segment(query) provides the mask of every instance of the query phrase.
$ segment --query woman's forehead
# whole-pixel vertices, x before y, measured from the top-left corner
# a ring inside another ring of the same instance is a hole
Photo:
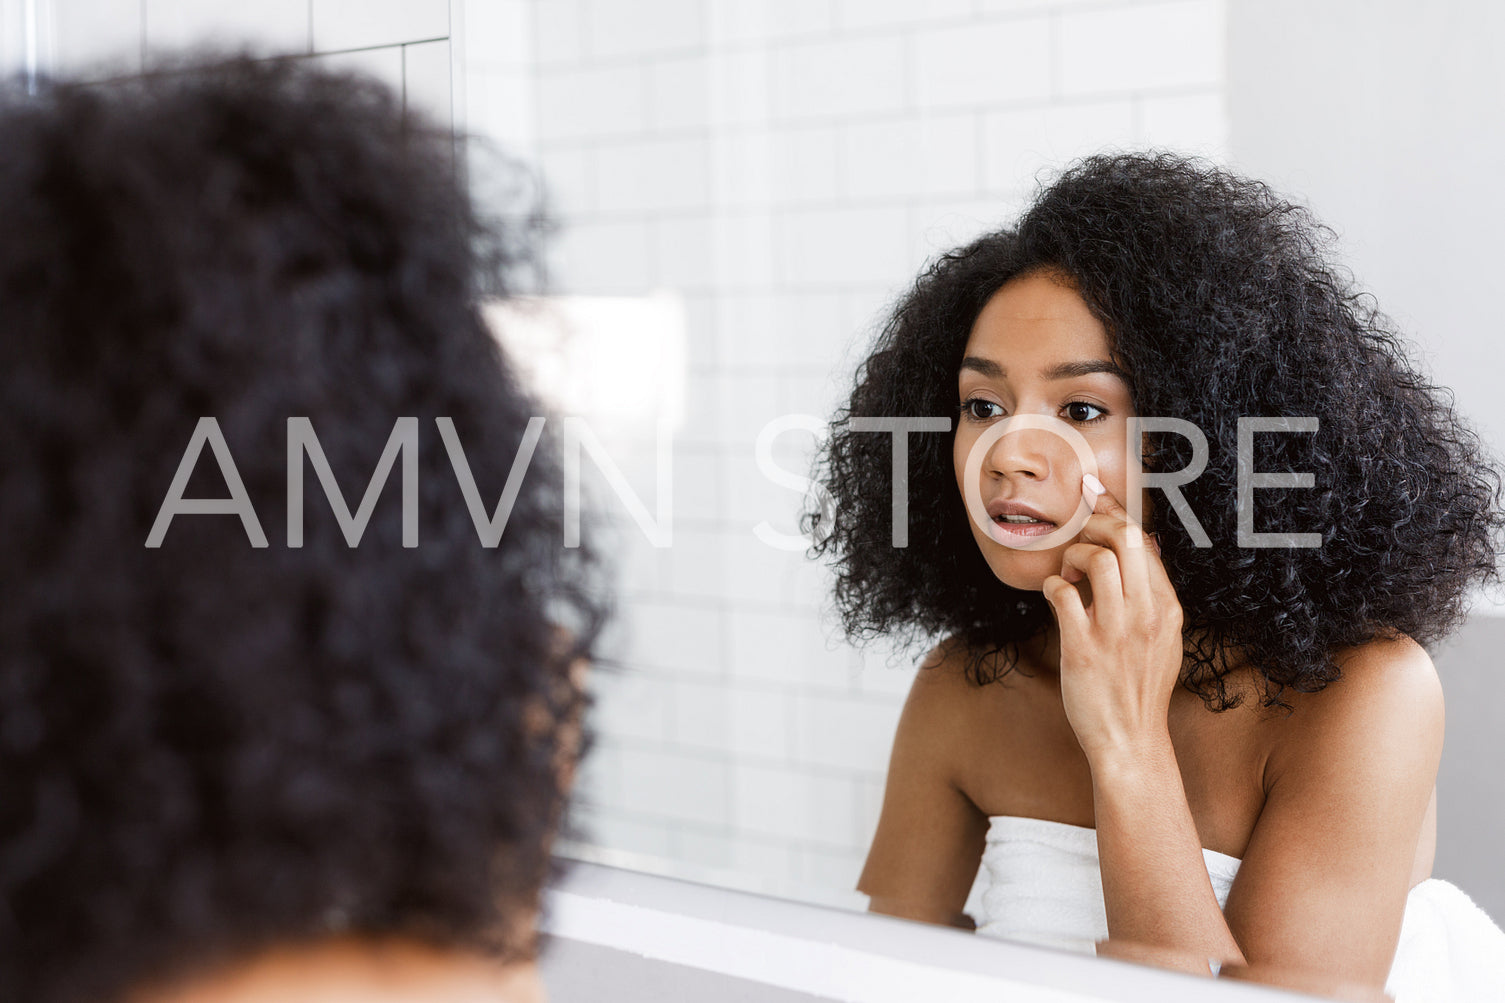
[[[1011,280],[998,290],[983,307],[973,325],[965,355],[992,359],[1010,369],[1022,364],[1029,370],[1043,362],[1048,365],[1085,359],[1106,359],[1111,351],[1106,329],[1075,290],[1060,278],[1046,273],[1036,273]]]

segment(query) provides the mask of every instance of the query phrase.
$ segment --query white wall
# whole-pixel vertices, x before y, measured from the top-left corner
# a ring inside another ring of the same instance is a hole
[[[1505,225],[1505,67],[1499,49],[1505,38],[1505,6],[1483,0],[1237,0],[1230,4],[1229,67],[1232,154],[1240,167],[1308,201],[1341,236],[1341,256],[1417,344],[1437,383],[1454,388],[1458,403],[1498,449],[1505,449],[1505,415],[1496,404],[1505,367],[1505,326],[1497,300],[1505,258],[1501,237]]]
[[[607,368],[616,385],[642,385],[638,403],[578,389],[614,382],[578,372],[554,393],[582,407],[649,512],[654,511],[653,414],[667,412],[673,429],[673,543],[655,550],[610,493],[603,496],[623,518],[623,670],[597,675],[599,744],[583,777],[580,815],[599,845],[631,853],[635,865],[808,899],[860,903],[852,889],[875,823],[892,732],[914,663],[849,649],[821,617],[829,583],[821,567],[758,541],[755,523],[792,534],[798,494],[770,482],[755,464],[754,443],[765,422],[790,411],[828,417],[875,322],[927,257],[1011,218],[1040,171],[1106,145],[1166,144],[1218,154],[1224,148],[1223,3],[1036,0],[510,0],[489,31],[471,14],[466,46],[473,69],[486,51],[505,55],[469,75],[471,127],[539,157],[563,226],[554,257],[556,291],[572,296],[573,339],[596,358],[640,336],[644,358],[678,360],[639,368],[619,356]],[[645,333],[636,320],[644,304],[670,302],[682,326]],[[791,432],[775,452],[780,466],[802,471],[812,439]],[[515,98],[532,88],[533,116],[518,122]],[[531,45],[516,41],[531,12]]]
[[[100,80],[139,73],[149,55],[196,45],[251,49],[262,54],[304,54],[371,72],[405,95],[405,100],[446,124],[455,118],[452,81],[460,61],[452,60],[450,0],[260,0],[252,4],[221,0],[0,0],[0,73],[19,73],[27,67],[28,38],[38,69],[58,75]]]

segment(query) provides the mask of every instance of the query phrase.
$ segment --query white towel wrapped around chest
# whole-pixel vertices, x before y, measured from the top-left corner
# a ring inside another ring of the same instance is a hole
[[[1108,933],[1095,830],[1053,821],[1011,816],[992,817],[978,880],[982,886],[976,918],[978,934],[1092,953]],[[1456,886],[1434,877],[1417,884],[1409,894],[1401,933],[1386,990],[1399,1003],[1468,1003],[1505,1000],[1505,933]],[[1241,861],[1237,858],[1203,848],[1203,856],[1219,906],[1224,907]]]

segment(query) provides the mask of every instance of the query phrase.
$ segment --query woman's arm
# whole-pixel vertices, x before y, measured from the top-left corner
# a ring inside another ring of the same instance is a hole
[[[1220,964],[1243,964],[1244,956],[1218,905],[1204,861],[1169,732],[1168,707],[1184,660],[1181,607],[1155,548],[1120,504],[1094,479],[1084,481],[1084,495],[1094,509],[1077,542],[1064,552],[1062,574],[1046,579],[1042,591],[1055,612],[1060,635],[1060,685],[1065,712],[1091,767],[1098,848],[1110,942],[1159,949],[1169,956],[1188,958],[1188,969],[1208,975],[1210,959]]]
[[[931,655],[916,676],[902,713],[893,745],[880,819],[857,889],[870,897],[870,911],[970,929],[973,924],[963,911],[984,847],[988,819],[956,785],[957,743],[965,732],[958,724],[968,716],[967,684],[956,658],[945,658],[943,646]]]
[[[1167,732],[1164,736],[1148,736],[1136,746],[1101,752],[1091,759],[1098,849],[1110,941],[1168,948],[1185,957],[1187,970],[1208,975],[1210,959],[1221,965],[1245,964],[1245,957],[1218,904],[1205,863],[1200,840],[1187,801],[1177,760]]]
[[[1383,986],[1394,950],[1419,835],[1441,752],[1441,693],[1426,653],[1408,640],[1372,643],[1344,660],[1344,677],[1318,694],[1297,694],[1297,711],[1285,723],[1265,771],[1267,798],[1224,912],[1217,907],[1169,736],[1166,709],[1180,669],[1180,607],[1157,556],[1114,498],[1102,495],[1079,543],[1068,549],[1062,575],[1045,583],[1061,629],[1061,682],[1067,712],[1092,768],[1097,831],[1110,940],[1267,972],[1319,972],[1354,985]],[[1089,586],[1085,602],[1075,583]]]
[[[1429,656],[1413,640],[1402,638],[1368,643],[1340,660],[1343,676],[1319,693],[1298,697],[1282,740],[1272,752],[1266,771],[1267,798],[1227,902],[1226,917],[1251,964],[1297,972],[1318,972],[1353,983],[1382,987],[1390,970],[1401,927],[1419,841],[1431,799],[1443,744],[1444,710],[1442,690]]]
[[[1266,767],[1267,798],[1222,914],[1218,914],[1170,745],[1138,755],[1104,759],[1093,768],[1099,847],[1111,942],[1178,948],[1169,964],[1197,972],[1196,955],[1221,958],[1230,975],[1353,1000],[1379,1000],[1389,972],[1412,879],[1417,847],[1432,797],[1443,734],[1443,695],[1430,659],[1416,643],[1404,638],[1370,643],[1342,660],[1343,677],[1318,694],[1300,695]],[[1224,930],[1240,956],[1214,950]]]

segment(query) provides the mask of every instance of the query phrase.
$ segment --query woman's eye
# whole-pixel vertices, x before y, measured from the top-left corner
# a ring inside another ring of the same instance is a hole
[[[1099,420],[1107,415],[1104,409],[1090,403],[1078,401],[1067,403],[1065,410],[1072,421],[1079,423],[1085,423]],[[1095,416],[1092,412],[1096,412]]]
[[[987,420],[1002,416],[1003,410],[1001,406],[985,399],[973,398],[962,403],[962,410],[964,415],[975,420]]]

